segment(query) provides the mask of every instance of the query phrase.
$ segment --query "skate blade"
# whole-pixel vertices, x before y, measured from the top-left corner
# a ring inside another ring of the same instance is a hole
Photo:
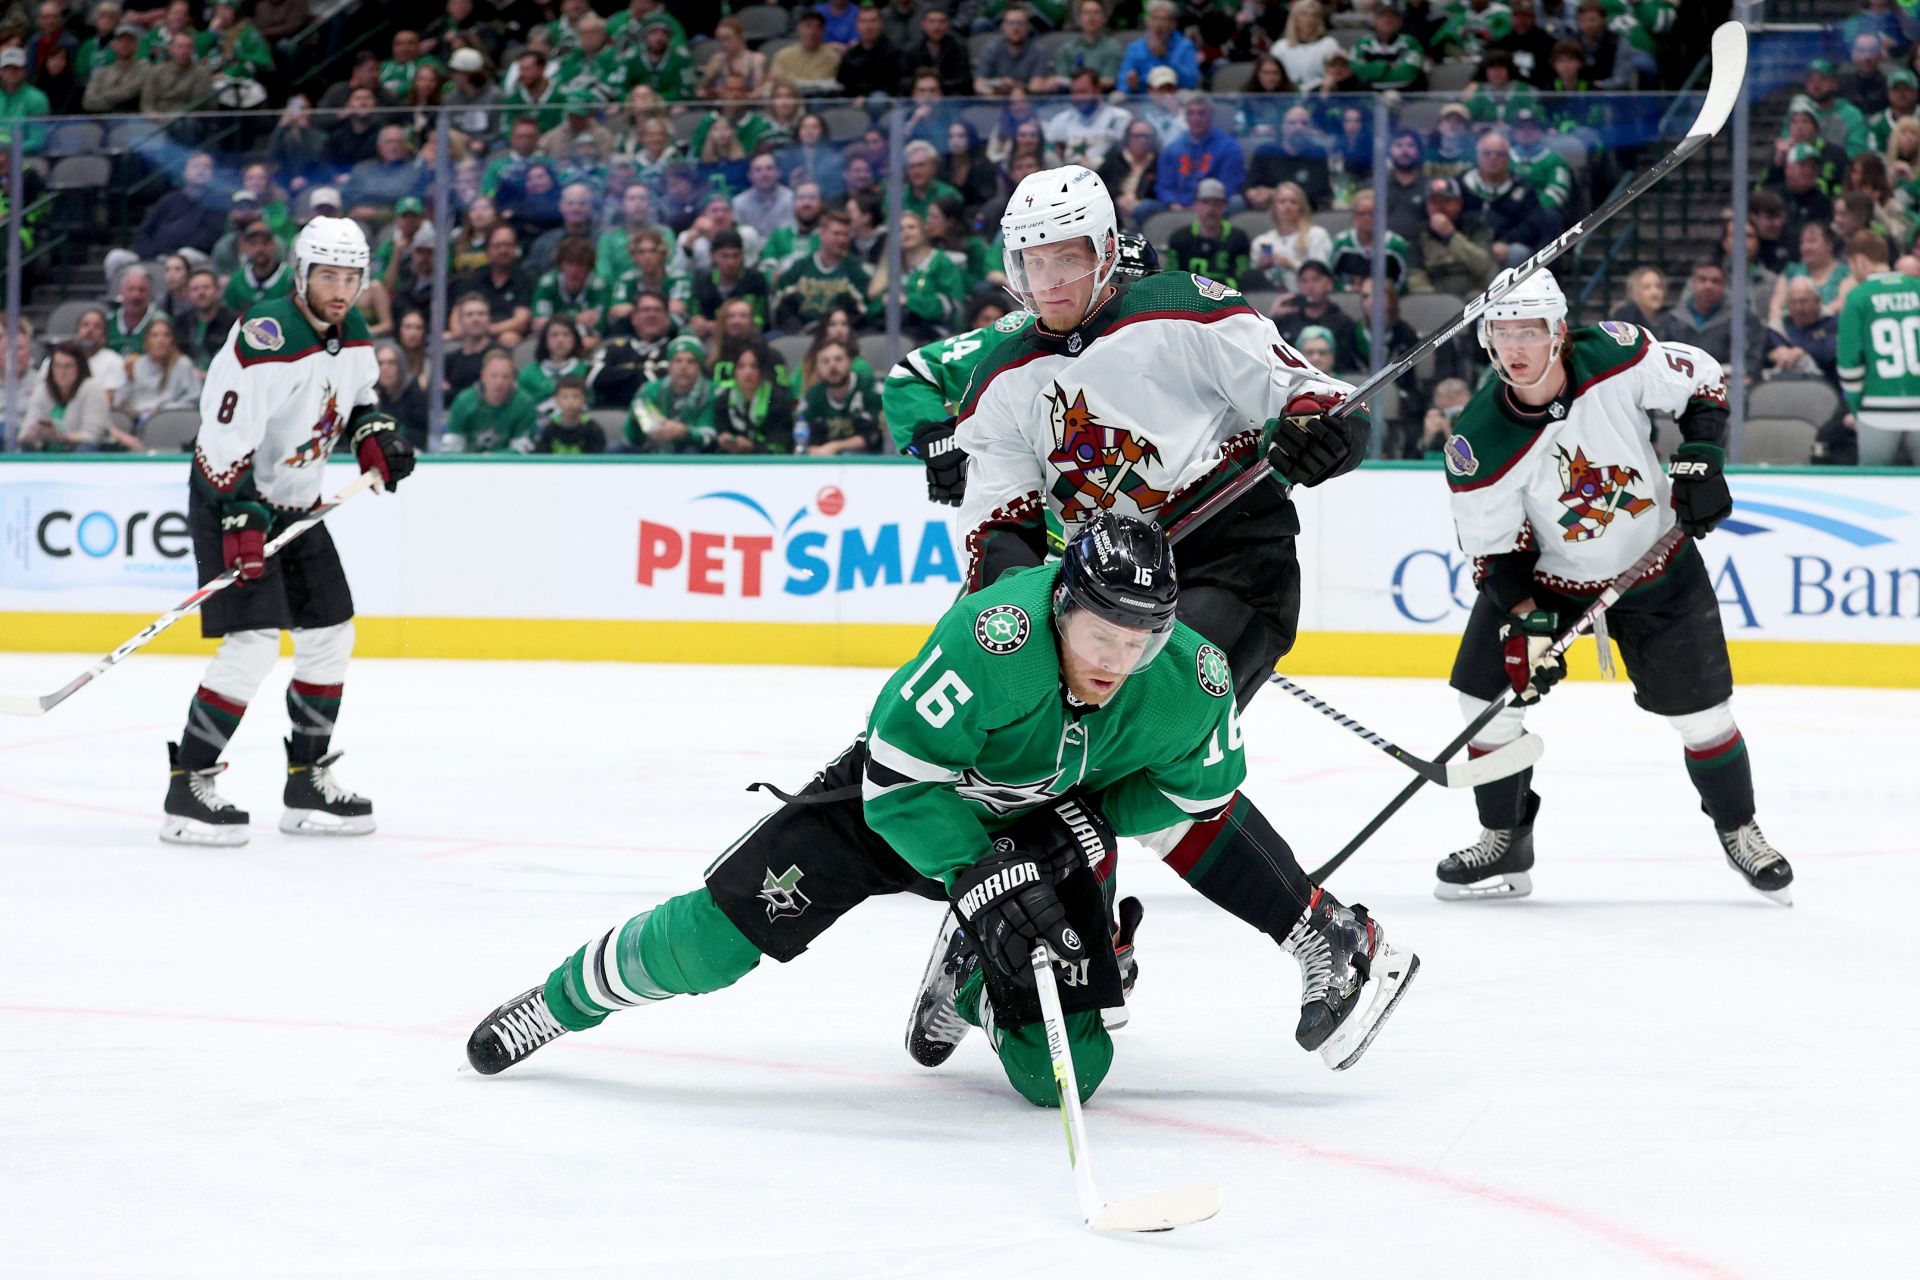
[[[306,836],[362,836],[373,833],[376,828],[373,814],[343,817],[316,810],[287,809],[279,821],[279,830],[286,834]]]
[[[1517,872],[1466,885],[1460,885],[1442,881],[1435,881],[1434,896],[1441,901],[1453,901],[1502,898],[1519,898],[1529,896],[1531,892],[1530,873]]]
[[[1790,885],[1776,890],[1768,890],[1750,886],[1763,897],[1780,904],[1789,907],[1793,906],[1793,902]]]
[[[1361,1058],[1399,1002],[1421,965],[1417,954],[1402,955],[1386,947],[1372,962],[1372,974],[1366,986],[1367,1002],[1365,1010],[1349,1016],[1319,1050],[1324,1062],[1334,1071],[1347,1070]]]
[[[237,847],[246,845],[250,838],[250,826],[246,824],[212,824],[189,818],[168,815],[157,833],[163,842],[180,845],[210,847]]]

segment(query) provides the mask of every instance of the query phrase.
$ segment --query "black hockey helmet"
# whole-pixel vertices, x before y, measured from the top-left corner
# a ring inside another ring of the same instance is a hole
[[[1158,251],[1148,238],[1138,233],[1124,231],[1118,235],[1118,261],[1114,273],[1117,278],[1134,281],[1159,272],[1161,268]]]
[[[1056,631],[1078,655],[1112,669],[1130,674],[1146,667],[1164,646],[1175,625],[1178,587],[1172,552],[1163,529],[1153,523],[1100,510],[1087,519],[1067,545],[1053,602]],[[1073,615],[1082,612],[1135,636],[1121,645],[1098,651],[1079,641]]]

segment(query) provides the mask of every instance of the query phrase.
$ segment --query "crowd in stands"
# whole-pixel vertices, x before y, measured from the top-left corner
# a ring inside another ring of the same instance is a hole
[[[170,192],[143,211],[126,249],[109,255],[110,295],[44,354],[14,333],[36,368],[18,441],[24,447],[136,447],[152,414],[196,405],[197,379],[245,307],[289,292],[292,236],[314,214],[350,215],[367,227],[375,258],[360,308],[380,347],[381,400],[422,446],[448,451],[838,452],[888,450],[869,336],[886,331],[890,297],[907,347],[992,321],[1006,310],[997,220],[1024,175],[1069,161],[1100,171],[1127,226],[1154,237],[1168,269],[1195,271],[1248,292],[1310,360],[1346,377],[1371,367],[1374,260],[1383,259],[1389,354],[1418,340],[1399,308],[1417,293],[1471,297],[1590,208],[1654,131],[1616,91],[1673,89],[1690,68],[1673,59],[1674,0],[1362,0],[1338,15],[1318,0],[1119,0],[882,0],[799,3],[769,27],[767,11],[625,0],[447,0],[440,18],[359,51],[343,81],[308,85],[285,62],[308,0],[176,0],[146,11],[106,0],[84,11],[44,0],[29,27],[0,25],[0,129],[18,128],[29,158],[46,144],[42,117],[267,105],[279,114],[244,153],[194,151],[195,131],[174,129]],[[1912,17],[1873,0],[1847,29],[1847,64],[1814,63],[1749,210],[1754,318],[1741,364],[1754,374],[1834,378],[1833,314],[1862,270],[1858,232],[1884,237],[1887,261],[1910,269],[1920,164]],[[1657,269],[1635,271],[1621,315],[1730,358],[1724,248],[1694,267],[1674,303]],[[1435,414],[1485,368],[1462,350],[1441,354],[1382,438],[1387,456],[1418,456],[1436,447]],[[1462,92],[1401,113],[1445,69],[1470,72]],[[436,267],[447,264],[442,360],[430,356]],[[1396,124],[1378,148],[1373,105],[1385,93]],[[435,173],[447,174],[445,230],[432,221]],[[434,378],[445,409],[440,432],[428,424]],[[898,127],[899,208],[888,206]],[[1376,198],[1376,152],[1386,156],[1384,207]]]

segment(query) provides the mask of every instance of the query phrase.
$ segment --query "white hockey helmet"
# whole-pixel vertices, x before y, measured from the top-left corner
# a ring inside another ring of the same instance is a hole
[[[1553,350],[1533,386],[1547,377],[1554,362],[1558,359],[1562,343],[1561,330],[1568,314],[1566,299],[1557,281],[1544,267],[1536,270],[1503,298],[1487,307],[1481,314],[1476,329],[1478,340],[1499,374],[1510,382],[1494,348],[1491,325],[1498,321],[1539,319],[1545,322]],[[1489,287],[1489,292],[1501,288],[1517,274],[1517,268],[1506,268],[1499,273]]]
[[[1067,165],[1030,174],[1016,188],[1001,219],[1004,264],[1010,292],[1026,311],[1037,311],[1024,265],[1023,249],[1081,238],[1089,240],[1096,254],[1093,288],[1089,303],[1090,312],[1118,263],[1117,215],[1110,195],[1099,175],[1081,165]]]
[[[360,271],[360,283],[354,298],[365,288],[370,262],[370,250],[364,233],[356,222],[349,218],[317,216],[309,220],[295,240],[293,251],[293,290],[302,303],[306,301],[306,287],[309,270],[316,265],[337,266]]]

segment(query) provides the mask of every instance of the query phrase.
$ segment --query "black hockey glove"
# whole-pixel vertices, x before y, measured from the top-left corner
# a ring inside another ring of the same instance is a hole
[[[1564,658],[1557,656],[1549,660],[1543,657],[1558,633],[1558,618],[1553,612],[1537,609],[1523,615],[1509,617],[1500,628],[1506,675],[1522,702],[1536,701],[1544,692],[1566,675]]]
[[[1282,416],[1272,421],[1267,430],[1264,442],[1265,457],[1273,472],[1289,485],[1313,486],[1340,472],[1354,451],[1354,442],[1343,422],[1328,416],[1328,411],[1341,402],[1341,396],[1323,393],[1304,393],[1291,398]]]
[[[957,424],[957,419],[949,418],[941,422],[923,424],[915,430],[904,452],[923,461],[926,470],[929,499],[934,502],[959,507],[965,492],[967,455],[959,449],[954,438]]]
[[[1704,536],[1731,514],[1733,503],[1724,473],[1725,451],[1716,445],[1696,441],[1680,444],[1670,459],[1668,470],[1677,522],[1687,535],[1697,539]]]
[[[389,416],[378,412],[366,414],[354,428],[351,443],[362,472],[378,472],[384,490],[391,492],[415,468],[415,450],[400,431],[398,422]]]
[[[985,955],[1002,973],[1022,983],[1032,982],[1030,957],[1033,947],[1044,937],[1057,957],[1075,961],[1086,954],[1085,943],[1071,926],[1043,858],[1022,850],[1014,840],[1003,835],[994,841],[992,854],[956,875],[953,886],[953,909]]]
[[[1025,815],[1005,833],[1021,849],[1035,856],[1049,880],[1056,883],[1084,867],[1091,870],[1117,852],[1117,839],[1113,829],[1104,817],[1083,795],[1071,792]]]

